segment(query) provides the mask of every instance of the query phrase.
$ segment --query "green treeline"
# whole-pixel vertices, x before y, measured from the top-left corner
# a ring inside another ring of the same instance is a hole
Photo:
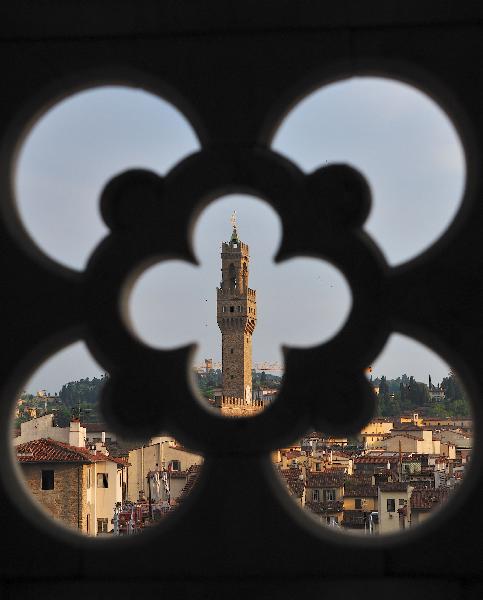
[[[440,401],[435,401],[431,399],[428,385],[417,381],[411,376],[404,374],[396,379],[389,380],[384,376],[373,381],[374,385],[379,387],[378,404],[378,416],[395,416],[405,412],[418,409],[427,417],[467,417],[471,416],[470,404],[463,388],[454,373],[450,372],[442,381],[440,385],[445,395],[444,399]]]
[[[207,372],[196,373],[196,382],[203,396],[207,398],[213,398],[214,388],[222,388],[222,371],[218,369]],[[252,388],[254,391],[260,388],[269,388],[278,389],[281,385],[282,377],[280,376],[270,374],[263,371],[259,372],[259,371],[252,370]]]
[[[101,378],[95,377],[91,379],[87,378],[67,383],[63,385],[59,393],[59,397],[64,405],[71,408],[75,408],[80,404],[96,404],[99,396],[100,390],[106,379],[105,377]]]

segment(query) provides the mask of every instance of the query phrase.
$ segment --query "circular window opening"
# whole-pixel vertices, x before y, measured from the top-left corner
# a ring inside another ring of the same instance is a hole
[[[137,168],[148,169],[163,175],[185,156],[199,150],[199,142],[189,122],[173,105],[159,97],[143,90],[122,86],[102,86],[74,94],[53,106],[36,122],[21,145],[15,170],[15,188],[17,205],[20,217],[28,233],[40,249],[52,259],[73,269],[83,269],[95,247],[108,232],[99,212],[99,197],[104,186],[112,177],[125,170]]]
[[[458,133],[445,112],[427,95],[411,86],[388,78],[355,77],[327,85],[306,97],[291,110],[278,130],[273,141],[273,148],[295,162],[307,173],[331,163],[347,163],[356,168],[367,178],[372,190],[372,207],[365,228],[378,244],[392,266],[413,258],[431,246],[450,226],[460,206],[464,190],[466,168],[463,147]]]
[[[17,472],[27,494],[47,518],[52,518],[55,523],[77,533],[98,538],[129,537],[143,532],[169,517],[185,499],[197,482],[203,462],[202,456],[190,451],[172,437],[165,434],[132,442],[124,440],[102,422],[98,403],[100,392],[108,377],[95,362],[83,344],[77,343],[58,353],[41,366],[28,382],[16,401],[13,419],[13,455],[16,460]]]
[[[376,363],[366,371],[377,397],[377,413],[356,436],[334,436],[316,431],[309,432],[290,447],[280,449],[273,454],[273,463],[286,491],[314,522],[337,532],[375,538],[410,531],[424,523],[442,509],[459,491],[470,467],[473,442],[473,421],[470,401],[457,375],[435,354],[415,341],[400,335],[393,335]]]

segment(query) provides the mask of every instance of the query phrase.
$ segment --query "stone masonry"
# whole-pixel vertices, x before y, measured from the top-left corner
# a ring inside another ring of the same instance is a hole
[[[89,465],[69,463],[64,464],[40,463],[21,463],[23,477],[33,496],[54,518],[73,528],[86,532],[87,526],[86,471]],[[54,470],[54,490],[41,490],[42,470]]]
[[[222,334],[222,359],[223,393],[219,408],[229,416],[241,416],[241,414],[256,412],[262,407],[252,401],[252,337],[256,323],[256,292],[248,287],[248,278],[249,250],[248,245],[239,240],[235,222],[233,225],[231,240],[222,244],[221,261],[222,280],[217,291],[217,321]]]

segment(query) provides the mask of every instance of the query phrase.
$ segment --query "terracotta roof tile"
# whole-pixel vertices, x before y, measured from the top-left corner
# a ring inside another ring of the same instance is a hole
[[[307,473],[307,484],[306,484],[308,488],[329,487],[339,487],[343,485],[345,479],[345,475],[343,471],[331,471],[319,473]]]
[[[126,466],[126,461],[97,452],[93,454],[88,449],[74,446],[47,438],[43,438],[21,444],[15,447],[18,462],[24,463],[43,462],[93,463],[108,460]]]
[[[354,460],[355,464],[387,464],[388,461],[392,464],[397,463],[399,459],[397,456],[362,456],[364,457],[355,458]]]
[[[447,500],[449,493],[448,488],[439,488],[437,489],[417,489],[413,491],[410,499],[411,505],[411,509],[429,510],[434,508]]]
[[[344,492],[344,497],[352,497],[356,498],[369,497],[378,497],[378,491],[377,486],[373,485],[360,485],[362,486],[357,486],[346,488]]]
[[[325,514],[335,512],[342,512],[343,508],[343,502],[339,500],[336,501],[318,502],[309,501],[305,503],[305,507],[311,511],[316,514]]]
[[[408,483],[402,482],[391,482],[389,483],[380,483],[379,486],[382,492],[407,491]]]

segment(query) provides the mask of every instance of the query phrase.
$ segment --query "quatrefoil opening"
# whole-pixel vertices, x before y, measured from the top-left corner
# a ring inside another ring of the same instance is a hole
[[[347,359],[344,339],[348,336],[362,336],[356,350],[364,347],[364,352],[357,359],[360,365],[367,352],[366,332],[374,329],[375,320],[384,332],[377,310],[377,292],[372,299],[371,289],[379,292],[381,285],[381,259],[356,228],[368,212],[369,192],[363,178],[352,169],[342,165],[321,171],[307,179],[289,163],[268,151],[235,150],[231,148],[203,152],[192,156],[182,163],[161,184],[151,173],[133,172],[124,174],[107,186],[102,201],[103,213],[115,229],[93,256],[88,273],[96,279],[106,279],[103,256],[117,265],[103,298],[110,296],[110,302],[104,302],[101,311],[93,294],[90,315],[93,352],[103,347],[103,355],[114,357],[127,366],[129,352],[134,351],[140,359],[133,363],[146,365],[146,377],[156,372],[156,364],[170,364],[177,375],[176,402],[169,405],[153,393],[161,381],[154,375],[147,396],[152,398],[157,407],[146,411],[139,424],[140,429],[161,425],[154,415],[158,413],[172,431],[188,432],[190,447],[207,444],[200,435],[199,420],[204,421],[217,431],[212,444],[218,450],[229,444],[230,451],[269,448],[264,432],[267,419],[272,430],[286,437],[288,428],[294,426],[293,413],[304,414],[302,421],[323,410],[312,394],[300,399],[296,382],[304,368],[302,362],[290,357],[291,351],[286,350],[291,391],[285,382],[278,403],[243,426],[211,419],[197,408],[186,382],[190,348],[179,349],[175,358],[172,352],[155,351],[142,346],[127,330],[119,331],[120,319],[112,319],[112,314],[119,313],[119,297],[126,297],[127,281],[132,282],[133,273],[157,257],[176,257],[195,261],[189,238],[190,222],[200,208],[200,197],[208,201],[228,188],[254,190],[281,211],[282,223],[289,215],[301,224],[316,222],[316,227],[308,229],[302,240],[295,238],[289,229],[284,228],[282,244],[277,257],[279,261],[299,254],[327,258],[348,274],[351,286],[354,280],[363,302],[355,302],[348,325],[327,345],[313,349],[311,361],[317,372],[330,348],[332,360],[342,352]],[[370,398],[364,390],[364,379],[356,379],[350,391],[341,390],[341,399],[357,396],[362,399],[358,406],[352,405],[355,426],[366,420],[372,409]],[[127,403],[129,385],[116,384],[116,379],[128,378],[129,368],[118,369],[113,363],[111,387],[116,390],[116,403]],[[137,228],[135,213],[124,200],[131,198],[142,211],[143,199],[136,196],[144,189],[148,191],[147,205],[150,218],[143,220],[143,228]],[[369,289],[360,271],[367,267],[375,287]],[[105,326],[114,322],[116,330],[98,339]],[[335,223],[340,223],[338,235],[328,233]],[[124,429],[120,410],[114,420]],[[368,296],[373,303],[372,313],[366,311]],[[343,201],[339,207],[336,201],[338,187]],[[342,427],[333,413],[333,428]],[[364,320],[358,319],[359,312],[367,312]],[[134,222],[130,231],[126,226],[132,217]],[[190,427],[189,411],[195,415]],[[305,410],[310,403],[319,408]],[[353,227],[343,228],[342,223],[351,223]],[[325,229],[317,235],[318,224]],[[98,289],[91,279],[91,290]],[[159,194],[158,204],[152,199]],[[360,393],[354,395],[354,386]]]

